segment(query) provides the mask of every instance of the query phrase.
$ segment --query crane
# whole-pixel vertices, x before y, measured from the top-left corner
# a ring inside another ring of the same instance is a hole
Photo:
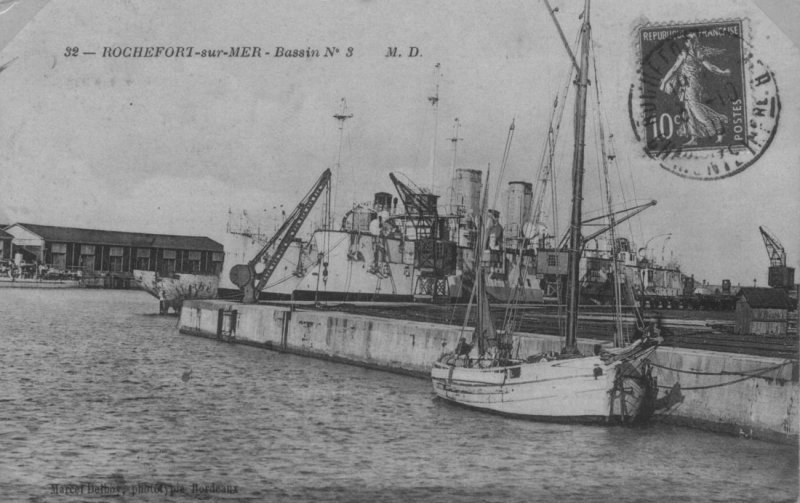
[[[437,204],[438,196],[428,193],[422,189],[414,185],[412,181],[402,182],[394,173],[390,173],[390,178],[394,185],[406,210],[406,213],[409,219],[413,224],[417,232],[420,237],[429,237],[433,239],[437,238],[436,225],[438,221]]]
[[[264,288],[291,243],[321,194],[330,185],[331,173],[330,169],[326,169],[310,190],[284,222],[275,234],[248,263],[235,265],[230,272],[230,280],[239,287],[243,294],[242,302],[248,304],[257,302],[260,291]],[[256,266],[259,262],[263,263],[263,270],[256,272]],[[275,251],[271,254],[266,253],[275,245]]]
[[[770,262],[770,266],[786,266],[786,255],[784,247],[776,237],[764,227],[760,225],[759,229],[766,247]]]
[[[790,289],[794,286],[794,268],[786,267],[786,253],[784,247],[780,242],[769,230],[762,226],[759,227],[770,261],[770,266],[768,272],[768,285],[773,288]]]

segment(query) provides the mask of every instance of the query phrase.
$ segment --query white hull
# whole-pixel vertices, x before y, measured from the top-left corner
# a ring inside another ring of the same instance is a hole
[[[508,249],[502,256],[504,263],[501,267],[493,267],[489,268],[486,280],[486,292],[494,302],[505,303],[511,302],[528,303],[539,303],[543,301],[544,293],[539,284],[536,274],[535,268],[530,265],[523,265],[533,263],[525,258],[517,256],[514,249]]]
[[[359,298],[384,295],[412,297],[418,272],[414,266],[414,242],[390,238],[382,239],[375,236],[347,231],[329,231],[321,230],[314,233],[317,250],[329,250],[328,257],[327,277],[324,268],[317,264],[310,266],[308,273],[294,286],[297,290],[308,292],[320,292],[322,296],[339,293]],[[382,252],[377,252],[378,246]],[[326,240],[330,243],[327,247]]]
[[[290,245],[284,256],[278,264],[267,286],[265,291],[275,296],[290,297],[312,262],[311,256],[305,248],[305,243],[298,241],[294,241]],[[234,292],[233,296],[238,295],[239,289],[230,279],[230,271],[236,264],[247,264],[260,250],[265,244],[253,236],[229,233],[224,243],[225,255],[222,272],[220,276],[220,289],[227,293]],[[228,296],[220,294],[224,299]]]
[[[153,271],[133,270],[134,278],[139,284],[141,288],[160,300],[163,304],[162,309],[170,307],[176,310],[181,307],[184,300],[193,299],[216,299],[219,282],[218,275],[178,273],[170,276],[162,276]]]
[[[339,230],[316,230],[307,242],[293,242],[262,293],[263,297],[314,299],[366,300],[392,298],[409,300],[426,295],[426,286],[421,283],[419,270],[415,264],[415,242],[391,237],[379,238],[368,233]],[[247,263],[264,246],[252,237],[231,234],[225,245],[225,260],[219,286],[226,294],[239,291],[229,278],[230,269],[236,264]],[[462,271],[458,270],[446,278],[447,286],[440,285],[436,293],[452,300],[467,297],[471,290],[462,283]],[[498,274],[496,279],[489,280],[488,290],[494,298],[506,302],[515,291],[507,278]],[[538,302],[543,299],[540,288],[527,286],[521,290],[521,302]],[[327,251],[327,275],[316,259],[320,251]],[[457,252],[468,255],[461,263],[471,262],[472,251],[460,248]]]
[[[598,355],[533,363],[522,362],[512,365],[487,368],[456,366],[442,361],[435,363],[431,373],[434,391],[441,398],[463,405],[493,412],[539,420],[593,422],[609,419],[626,421],[633,421],[648,413],[646,405],[649,379],[630,376],[621,378],[621,387],[616,383],[618,373],[630,368],[628,363],[619,360],[606,365]]]

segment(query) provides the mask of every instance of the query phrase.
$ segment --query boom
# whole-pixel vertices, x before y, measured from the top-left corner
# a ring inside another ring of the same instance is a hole
[[[320,196],[325,189],[329,187],[331,175],[330,169],[326,169],[307,194],[294,210],[287,218],[275,234],[247,264],[240,264],[233,267],[230,273],[230,280],[243,291],[242,303],[255,303],[261,290],[264,288],[283,256]],[[261,272],[256,272],[256,266],[260,261],[265,266]],[[271,254],[266,253],[275,245],[275,251]]]
[[[419,237],[429,237],[433,239],[437,239],[436,226],[438,217],[437,208],[437,202],[438,196],[426,192],[414,186],[412,182],[404,183],[397,178],[394,173],[390,173],[390,178],[394,185],[406,210],[406,214],[415,227]]]
[[[778,239],[774,236],[764,227],[760,226],[759,228],[769,256],[771,266],[786,266],[786,254],[783,246]]]

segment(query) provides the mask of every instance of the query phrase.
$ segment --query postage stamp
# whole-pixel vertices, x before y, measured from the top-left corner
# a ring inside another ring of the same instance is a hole
[[[634,103],[637,84],[632,84],[629,99],[630,120],[637,140],[642,143],[645,155],[658,162],[662,168],[683,177],[704,180],[725,178],[740,172],[755,163],[767,149],[777,131],[780,103],[775,76],[763,62],[755,56],[744,36],[745,24],[742,19],[694,24],[649,25],[638,28],[639,61],[638,104]]]

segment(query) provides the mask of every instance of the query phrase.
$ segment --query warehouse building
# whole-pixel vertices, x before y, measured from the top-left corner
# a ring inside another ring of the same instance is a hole
[[[788,332],[789,312],[794,306],[785,290],[774,288],[754,288],[747,287],[739,290],[736,308],[736,315],[735,334],[751,334],[763,336],[785,336]]]
[[[221,244],[207,237],[167,235],[49,226],[24,223],[15,223],[4,228],[4,232],[12,237],[9,257],[17,264],[36,264],[49,270],[65,274],[79,274],[89,286],[128,287],[134,269],[156,271],[164,275],[178,273],[219,274],[222,269],[224,250]],[[100,284],[91,285],[90,278],[101,278]]]

